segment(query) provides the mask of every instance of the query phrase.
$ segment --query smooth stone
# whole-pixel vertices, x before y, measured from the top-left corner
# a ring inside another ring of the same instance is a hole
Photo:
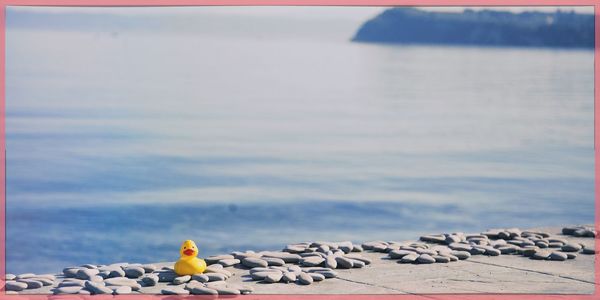
[[[191,276],[189,275],[184,275],[186,276],[181,276],[177,277],[173,280],[173,284],[178,285],[180,285],[189,282],[191,280]]]
[[[176,277],[180,277],[174,272],[170,271],[163,271],[165,272],[160,272],[154,273],[152,274],[157,274],[157,275],[159,278],[159,282],[172,282]]]
[[[250,257],[246,257],[241,260],[241,263],[245,266],[249,268],[260,267],[266,267],[269,265],[268,264],[265,260],[258,258]]]
[[[485,249],[478,246],[473,246],[471,250],[468,252],[472,255],[482,255],[486,253],[486,251]]]
[[[312,276],[311,277],[308,273],[302,272],[297,276],[297,282],[300,284],[304,285],[308,285],[312,284],[314,280]]]
[[[151,273],[157,270],[157,267],[155,265],[151,264],[144,264],[146,265],[142,265],[143,270],[144,268],[145,273]]]
[[[595,249],[593,248],[584,248],[581,252],[582,254],[591,255],[595,255],[596,253]]]
[[[444,243],[449,244],[454,243],[458,243],[462,240],[460,236],[454,235],[449,235],[447,236],[446,237]]]
[[[231,259],[227,259],[219,260],[217,263],[225,267],[230,267],[241,263],[242,262],[238,259],[233,258]]]
[[[564,244],[565,243],[557,242],[551,242],[549,243],[548,244],[548,248],[561,248]]]
[[[250,274],[258,272],[263,272],[276,271],[280,271],[271,268],[263,267],[256,267],[249,270],[249,272]]]
[[[561,250],[564,252],[577,252],[581,250],[582,249],[581,245],[574,243],[568,243],[563,246],[562,246]]]
[[[309,247],[298,245],[287,245],[283,250],[283,252],[296,253],[301,253],[305,251]]]
[[[509,254],[516,253],[518,249],[512,246],[503,246],[496,249],[499,250],[501,254]]]
[[[378,252],[387,252],[388,248],[388,246],[384,244],[379,244],[381,245],[377,245],[372,248],[373,251]]]
[[[43,285],[44,286],[49,286],[54,284],[54,280],[49,279],[44,277],[35,277],[30,279],[33,280],[41,282]]]
[[[68,287],[77,286],[84,287],[85,285],[85,280],[73,279],[69,279],[71,280],[63,280],[63,281],[59,283],[58,287]]]
[[[441,256],[446,257],[450,259],[451,262],[456,261],[460,260],[459,259],[459,258],[453,255],[448,252],[449,253],[443,252],[442,252],[438,255]]]
[[[490,256],[497,256],[501,255],[501,251],[492,247],[486,246],[482,248],[486,249],[484,254]]]
[[[10,281],[6,281],[4,287],[6,291],[21,291],[28,288],[28,284],[23,282]]]
[[[4,278],[7,282],[8,281],[16,279],[16,275],[12,274],[6,274]]]
[[[353,265],[352,267],[355,268],[362,268],[366,266],[367,265],[363,262],[358,260],[352,259],[349,260],[351,261]]]
[[[329,245],[323,244],[321,245],[319,245],[317,251],[324,253],[326,253],[330,251],[330,249]]]
[[[577,254],[573,253],[566,253],[567,257],[567,259],[575,259],[577,256]]]
[[[558,261],[564,261],[568,259],[568,257],[566,253],[565,253],[554,251],[548,257],[549,260]]]
[[[194,295],[218,295],[218,294],[217,290],[210,288],[198,286],[194,286],[194,287],[190,289],[190,293]]]
[[[277,258],[263,257],[262,259],[266,261],[268,264],[268,266],[281,266],[285,265],[285,261],[281,259]]]
[[[541,241],[539,241],[535,243],[536,246],[540,248],[548,248],[549,246],[549,244],[545,242]]]
[[[544,260],[548,259],[548,258],[551,254],[551,252],[546,250],[539,250],[535,252],[531,258],[537,260]]]
[[[239,295],[241,294],[240,290],[228,287],[215,287],[214,289],[217,291],[218,295]]]
[[[103,278],[104,279],[108,278],[110,274],[110,271],[100,271],[97,276],[99,276]]]
[[[136,266],[129,266],[124,269],[126,277],[131,278],[138,278],[144,275],[145,273],[145,272],[144,268]]]
[[[388,253],[388,256],[393,259],[400,259],[407,255],[414,253],[416,253],[412,251],[406,250],[397,249],[399,250],[393,250]]]
[[[309,267],[320,266],[324,261],[325,263],[325,259],[319,256],[309,256],[311,257],[307,257],[303,258],[300,262],[300,265],[303,266]]]
[[[349,269],[353,267],[354,265],[352,260],[345,257],[340,256],[336,256],[335,258],[337,263],[337,268],[345,269]]]
[[[361,245],[364,250],[374,250],[372,249],[376,246],[382,245],[386,245],[388,244],[382,241],[370,241],[368,242],[362,243]]]
[[[178,286],[172,287],[167,286],[161,290],[161,294],[166,295],[189,295],[190,292]]]
[[[363,252],[363,249],[361,245],[355,244],[353,246],[352,252]]]
[[[159,281],[159,277],[155,274],[146,274],[142,279],[142,283],[146,286],[155,286]]]
[[[27,279],[37,276],[33,273],[22,273],[24,274],[20,274],[16,276],[16,279]]]
[[[471,254],[469,252],[465,251],[453,251],[449,253],[459,259],[459,260],[463,260],[467,259],[471,257]]]
[[[223,274],[219,273],[205,273],[209,280],[209,282],[216,281],[224,281],[228,278]]]
[[[278,270],[275,270],[271,271],[265,271],[255,272],[250,274],[252,279],[253,280],[257,281],[258,280],[264,280],[269,274],[273,274],[273,273],[277,274],[281,274],[282,272]]]
[[[416,252],[419,254],[438,255],[437,251],[429,249],[424,249],[418,248]]]
[[[284,272],[282,276],[281,281],[286,283],[295,282],[297,277],[295,273],[293,272],[291,272],[287,271],[289,272]]]
[[[125,271],[121,268],[115,268],[111,270],[109,272],[108,278],[123,277],[125,276]]]
[[[21,282],[27,284],[27,289],[35,289],[43,287],[45,285],[41,282],[36,280],[28,279],[17,279],[17,282]]]
[[[132,292],[132,288],[128,286],[118,286],[115,290],[114,288],[113,294],[118,295],[122,295],[131,294]]]
[[[105,285],[108,286],[128,286],[132,288],[132,290],[138,290],[142,287],[141,286],[136,280],[123,277],[118,277],[114,278],[111,278],[104,280]],[[146,275],[143,279],[142,277],[142,283],[144,279],[148,277]],[[159,278],[155,275],[153,276],[157,279]],[[154,274],[148,274],[148,276],[149,276]]]
[[[76,276],[75,276],[77,279],[88,280],[93,276],[97,275],[99,272],[99,270],[95,269],[80,269],[76,272]]]
[[[191,280],[197,281],[203,283],[209,282],[210,279],[209,278],[207,274],[198,273],[200,274],[195,274],[191,276]]]
[[[65,286],[63,287],[59,287],[53,290],[53,294],[76,294],[84,287],[80,286]]]
[[[114,293],[112,289],[108,288],[101,284],[96,282],[86,281],[85,284],[85,288],[93,294],[110,294]]]
[[[337,261],[335,257],[336,256],[327,256],[325,260],[325,265],[326,267],[334,269],[337,268]]]
[[[352,242],[348,241],[342,241],[344,242],[339,242],[337,243],[338,247],[338,249],[342,250],[343,252],[347,254],[351,252],[352,251],[354,247]]]
[[[430,255],[428,254],[421,254],[417,259],[416,261],[421,264],[426,264],[435,263],[436,260]]]
[[[298,263],[302,257],[297,254],[295,254],[284,252],[268,252],[263,254],[263,257],[279,258],[280,259],[287,263]]]
[[[228,254],[223,254],[225,255],[218,255],[212,256],[205,258],[204,259],[207,265],[210,265],[218,263],[221,260],[235,259],[236,258],[232,255]]]
[[[521,254],[526,257],[532,257],[536,252],[540,251],[540,248],[534,247],[530,247],[532,248],[526,248],[521,250]]]
[[[448,245],[449,248],[456,251],[463,251],[470,252],[472,248],[469,244],[457,243],[453,243]]]
[[[322,274],[318,273],[314,272],[316,273],[308,273],[312,278],[314,282],[323,281],[326,277]]]
[[[433,258],[437,263],[448,263],[452,260],[450,258],[445,256],[439,255],[434,255]]]
[[[358,254],[354,254],[353,253],[345,255],[346,258],[348,258],[360,261],[364,263],[366,265],[370,265],[372,261],[369,259]]]
[[[275,283],[279,282],[282,278],[283,274],[280,272],[267,272],[266,276],[264,277],[263,281],[267,283]]]
[[[326,278],[336,278],[338,275],[335,271],[331,270],[329,271],[320,271],[310,272],[313,273],[317,273],[322,275]]]
[[[413,263],[417,260],[420,255],[416,253],[412,253],[407,255],[406,255],[402,257],[399,261],[401,263]]]

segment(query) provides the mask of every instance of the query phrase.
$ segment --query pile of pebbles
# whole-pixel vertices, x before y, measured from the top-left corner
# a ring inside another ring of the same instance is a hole
[[[250,269],[248,277],[255,281],[259,281],[263,283],[296,283],[302,285],[307,285],[330,278],[335,278],[339,275],[333,269],[362,268],[370,264],[370,260],[354,252],[363,252],[362,245],[354,245],[351,241],[337,242],[321,242],[308,242],[288,245],[281,251],[265,251],[257,253],[252,251],[242,252],[234,252],[230,254],[212,256],[205,259],[208,265],[237,266],[243,268]]]
[[[378,252],[388,253],[389,259],[398,259],[400,263],[428,264],[435,263],[448,263],[467,259],[474,255],[498,256],[503,255],[520,255],[537,260],[564,261],[568,259],[575,259],[578,252],[584,254],[597,254],[593,248],[587,248],[582,244],[569,242],[559,237],[553,237],[547,232],[522,231],[516,227],[507,229],[493,229],[477,234],[465,234],[460,232],[420,236],[420,242],[390,242],[376,241],[363,243],[363,249]],[[591,235],[582,235],[591,237]]]
[[[16,294],[20,291],[27,289],[35,289],[40,288],[44,286],[50,286],[55,284],[56,278],[54,275],[48,274],[38,275],[31,273],[17,275],[11,274],[5,274],[5,290],[7,294]]]
[[[578,237],[588,237],[595,238],[596,236],[596,232],[593,227],[585,226],[576,226],[572,227],[565,227],[561,230],[563,235],[568,235]]]

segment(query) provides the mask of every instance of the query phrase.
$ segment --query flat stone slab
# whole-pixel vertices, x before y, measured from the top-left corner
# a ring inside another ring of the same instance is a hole
[[[468,259],[449,263],[421,264],[400,264],[395,260],[389,259],[386,253],[365,251],[359,254],[373,262],[361,269],[335,269],[338,277],[315,282],[308,286],[295,283],[283,283],[267,284],[250,280],[248,269],[236,266],[223,268],[235,274],[225,282],[231,285],[243,285],[253,287],[253,294],[412,294],[463,293],[524,293],[547,294],[594,294],[594,263],[595,255],[577,254],[577,258],[564,261],[540,261],[517,255],[507,255],[493,256],[475,255]],[[593,249],[595,239],[560,235],[561,227],[534,229],[549,232],[571,242],[580,243]],[[161,282],[154,286],[144,287],[133,293],[158,294],[166,287],[173,285]],[[33,290],[24,290],[19,294],[51,294],[52,289],[62,280],[63,276],[58,276],[54,286],[46,286]],[[165,266],[173,267],[174,262],[153,264],[159,269]]]

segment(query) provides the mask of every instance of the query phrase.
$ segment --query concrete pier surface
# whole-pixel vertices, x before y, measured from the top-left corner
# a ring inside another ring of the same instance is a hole
[[[265,283],[261,281],[253,281],[249,274],[250,269],[240,264],[222,268],[234,274],[225,280],[227,285],[238,286],[245,286],[252,290],[252,294],[431,294],[478,293],[559,294],[593,294],[595,289],[594,266],[595,255],[576,252],[577,258],[562,261],[536,260],[520,255],[514,254],[494,256],[484,255],[473,255],[468,259],[445,263],[415,264],[400,264],[397,259],[391,259],[386,252],[365,251],[356,253],[372,262],[361,268],[335,269],[336,277],[304,285],[296,283]],[[570,236],[561,234],[563,226],[562,227],[536,228],[530,230],[550,233],[552,236],[582,245],[584,249],[594,249],[595,238]],[[172,282],[159,282],[152,286],[146,286],[139,280],[141,287],[132,293],[159,294],[166,288],[175,286]],[[54,284],[34,289],[24,289],[18,294],[52,294],[60,282],[64,280],[63,275],[57,275]],[[153,264],[159,269],[166,267],[173,267],[174,261]]]

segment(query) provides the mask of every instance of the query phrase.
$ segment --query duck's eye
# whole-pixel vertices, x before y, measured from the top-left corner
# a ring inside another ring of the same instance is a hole
[[[187,249],[187,247],[184,247],[184,249]]]

